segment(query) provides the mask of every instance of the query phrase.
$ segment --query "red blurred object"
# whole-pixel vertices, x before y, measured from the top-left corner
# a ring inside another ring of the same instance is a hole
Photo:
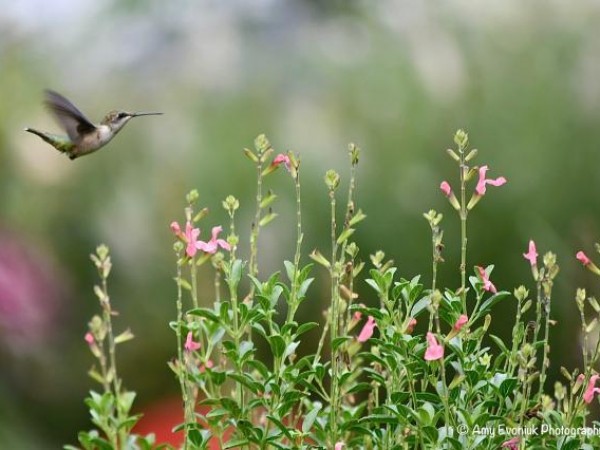
[[[183,443],[183,432],[174,433],[172,429],[183,422],[183,406],[181,398],[175,397],[165,399],[147,407],[143,412],[143,416],[137,424],[134,430],[135,434],[146,435],[152,433],[156,434],[156,444],[169,444],[178,447]]]
[[[183,422],[183,404],[180,397],[170,397],[162,400],[146,408],[143,412],[143,416],[138,423],[133,431],[137,434],[144,435],[154,433],[156,437],[156,444],[169,444],[179,448],[183,443],[183,432],[180,431],[175,433],[172,430]],[[212,450],[220,450],[218,439],[212,438],[208,446]],[[205,414],[209,411],[209,407],[201,407],[196,410],[201,414]],[[231,433],[226,431],[225,438],[227,439]]]

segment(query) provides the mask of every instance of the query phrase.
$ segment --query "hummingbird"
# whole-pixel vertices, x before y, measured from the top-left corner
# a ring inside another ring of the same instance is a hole
[[[55,117],[61,126],[66,131],[67,136],[48,133],[31,128],[23,129],[38,136],[61,152],[67,155],[72,160],[96,151],[104,146],[134,117],[153,115],[161,115],[161,112],[138,112],[110,111],[99,124],[92,123],[76,106],[63,96],[51,90],[45,90],[45,104]]]

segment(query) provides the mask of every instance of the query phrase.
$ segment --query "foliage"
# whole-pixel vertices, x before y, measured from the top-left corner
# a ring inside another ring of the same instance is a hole
[[[181,387],[185,421],[175,431],[185,434],[183,448],[353,448],[376,449],[409,448],[555,448],[559,449],[598,448],[600,423],[588,421],[588,406],[600,390],[594,368],[600,356],[600,344],[588,345],[600,319],[600,304],[581,289],[577,293],[583,341],[583,369],[562,370],[566,384],[556,383],[552,397],[546,382],[549,359],[553,283],[559,271],[555,255],[546,252],[539,267],[535,241],[524,256],[529,263],[536,291],[533,297],[523,285],[510,292],[497,289],[492,281],[493,265],[475,265],[469,277],[467,253],[467,219],[487,193],[487,186],[501,187],[508,181],[503,177],[487,178],[488,165],[470,166],[479,152],[469,147],[468,135],[460,129],[454,137],[456,148],[447,152],[457,164],[459,188],[456,195],[446,180],[439,187],[460,219],[459,287],[437,287],[437,268],[444,263],[442,215],[433,210],[424,215],[432,230],[432,276],[428,287],[420,276],[407,279],[399,276],[393,260],[387,260],[382,250],[370,256],[368,269],[353,238],[357,225],[367,217],[355,201],[356,173],[361,151],[353,144],[349,145],[350,177],[341,219],[337,210],[341,176],[331,169],[324,174],[330,209],[330,248],[309,253],[314,263],[302,264],[303,231],[299,157],[291,152],[271,156],[275,152],[264,134],[256,138],[254,148],[243,151],[256,169],[256,208],[249,238],[250,261],[237,257],[241,239],[235,226],[239,201],[231,195],[222,203],[230,218],[227,239],[219,239],[222,226],[213,226],[210,240],[202,242],[197,225],[208,218],[208,208],[197,208],[199,194],[193,190],[186,198],[185,225],[170,224],[176,239],[176,319],[170,323],[177,337],[177,357],[170,365]],[[110,303],[105,283],[111,268],[107,250],[101,246],[93,257],[103,284],[95,289],[104,313],[91,320],[87,341],[102,370],[89,373],[104,386],[104,394],[92,393],[87,402],[98,430],[79,435],[83,448],[152,448],[152,439],[129,434],[136,418],[128,415],[134,395],[124,390],[116,373],[115,346],[133,336],[128,331],[113,338]],[[259,235],[276,216],[272,209],[276,196],[263,188],[268,177],[284,168],[290,176],[296,200],[296,246],[293,261],[283,261],[284,271],[262,276],[259,270]],[[299,307],[310,308],[316,294],[309,290],[319,268],[327,277],[330,286],[323,324],[295,320]],[[516,310],[510,342],[488,332],[493,318],[501,313],[506,321],[511,301]],[[361,302],[355,288],[362,279],[372,288],[373,298]],[[199,270],[213,270],[214,288],[199,285]],[[600,271],[582,251],[577,257],[594,274]],[[320,337],[314,344],[307,336],[320,326]],[[269,349],[268,358],[259,358],[261,348]],[[596,317],[588,319],[590,307]]]

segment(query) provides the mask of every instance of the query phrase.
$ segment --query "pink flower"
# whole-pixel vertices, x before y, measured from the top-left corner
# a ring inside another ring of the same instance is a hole
[[[344,442],[340,441],[336,443],[334,447],[334,450],[342,450],[345,445]]]
[[[519,446],[520,439],[519,435],[514,437],[502,443],[501,446],[502,448],[506,448],[510,450],[518,450]]]
[[[95,341],[94,337],[91,332],[87,332],[89,333],[86,333],[84,338],[86,342],[90,345],[92,345],[96,342]]]
[[[210,359],[206,361],[206,363],[201,365],[199,369],[200,373],[202,373],[206,371],[206,369],[209,369],[213,367],[214,365],[212,361]]]
[[[591,264],[591,261],[583,251],[579,251],[576,255],[577,260],[578,260],[585,266],[587,266]]]
[[[197,228],[193,228],[190,222],[188,221],[185,228],[185,233],[182,233],[180,225],[175,221],[170,224],[171,230],[176,236],[182,240],[187,243],[186,249],[186,253],[189,257],[193,257],[197,251],[197,240],[200,234],[200,230]]]
[[[375,320],[372,316],[368,316],[367,322],[366,322],[361,331],[358,337],[358,342],[364,342],[368,340],[373,334],[374,329],[376,326]]]
[[[353,320],[355,321],[359,321],[361,319],[362,315],[363,314],[359,311],[355,311],[354,315],[353,316]]]
[[[587,404],[591,403],[593,399],[595,394],[600,393],[600,388],[595,387],[596,382],[600,376],[596,374],[591,376],[588,385],[584,394],[583,395],[583,399]]]
[[[228,251],[231,249],[229,244],[223,239],[218,239],[218,235],[222,230],[222,226],[217,226],[212,228],[212,235],[210,241],[207,242],[199,241],[196,243],[197,248],[207,253],[212,254],[216,253],[219,246],[224,249]]]
[[[459,331],[462,329],[462,328],[468,321],[469,320],[467,315],[463,314],[461,315],[460,315],[453,327],[454,330]]]
[[[427,361],[431,361],[441,359],[444,355],[444,350],[443,346],[438,343],[434,334],[430,332],[428,332],[426,337],[428,345],[427,349],[423,358]]]
[[[482,267],[478,266],[477,265],[477,269],[481,278],[483,282],[484,286],[483,285],[484,290],[494,293],[497,293],[497,290],[494,284],[491,282],[487,273]]]
[[[529,246],[528,253],[524,253],[523,255],[525,259],[527,259],[530,263],[532,267],[537,265],[537,260],[538,254],[536,248],[535,242],[532,240],[529,241]]]
[[[186,252],[189,257],[193,257],[197,252],[198,244],[197,240],[200,234],[200,229],[196,228],[193,228],[190,222],[186,223],[185,239],[187,243]]]
[[[475,190],[478,195],[483,196],[486,192],[486,185],[489,184],[495,186],[500,186],[506,183],[508,181],[503,177],[499,177],[495,179],[486,179],[486,173],[488,170],[488,166],[486,165],[479,168],[479,180]]]
[[[416,327],[417,321],[415,318],[411,318],[409,322],[407,328],[406,326],[405,334],[411,334],[414,330],[415,325]]]
[[[192,351],[198,350],[201,346],[201,344],[197,342],[193,341],[193,335],[192,331],[189,331],[187,335],[185,344],[184,345],[185,350]]]
[[[272,163],[274,166],[278,166],[283,163],[288,171],[289,173],[290,169],[290,159],[287,155],[280,153],[274,158]]]
[[[183,237],[183,234],[181,233],[181,229],[179,224],[175,221],[174,221],[170,224],[170,228],[173,233],[177,236],[179,237]]]
[[[451,187],[448,182],[444,181],[440,184],[440,188],[446,197],[450,197],[452,193],[452,191]]]

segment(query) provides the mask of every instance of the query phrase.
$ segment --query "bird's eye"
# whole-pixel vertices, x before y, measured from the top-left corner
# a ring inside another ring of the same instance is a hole
[[[119,114],[118,112],[117,118],[121,119],[126,117],[130,115],[124,112],[120,112]]]

